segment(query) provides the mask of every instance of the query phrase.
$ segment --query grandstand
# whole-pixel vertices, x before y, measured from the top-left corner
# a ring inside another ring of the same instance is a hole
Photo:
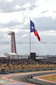
[[[25,59],[15,59],[7,58],[5,59],[1,58],[0,61],[0,73],[8,73],[21,72],[33,71],[44,70],[51,70],[56,69],[56,63],[52,63],[45,60],[43,61],[44,60],[39,61],[39,60]]]

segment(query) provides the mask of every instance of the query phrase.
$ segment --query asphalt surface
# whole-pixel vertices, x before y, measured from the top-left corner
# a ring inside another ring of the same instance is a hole
[[[17,80],[15,81],[20,81],[33,84],[38,85],[56,85],[56,83],[51,82],[53,83],[50,82],[42,81],[38,79],[35,79],[34,77],[39,76],[51,74],[56,74],[56,70],[55,72],[48,72],[36,73],[32,74],[28,75],[30,74],[26,75],[15,76],[13,77],[12,75],[10,79]],[[32,76],[34,78],[29,78],[27,77]]]

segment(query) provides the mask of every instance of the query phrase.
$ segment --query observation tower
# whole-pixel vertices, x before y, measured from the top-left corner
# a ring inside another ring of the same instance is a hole
[[[8,35],[11,35],[11,53],[17,53],[16,50],[16,43],[15,38],[15,34],[12,30],[12,32],[9,32]]]

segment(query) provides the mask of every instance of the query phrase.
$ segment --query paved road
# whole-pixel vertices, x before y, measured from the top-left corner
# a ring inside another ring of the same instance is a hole
[[[56,83],[52,83],[44,81],[42,81],[38,79],[37,80],[33,78],[34,79],[28,79],[29,82],[33,82],[34,84],[43,85],[56,85]],[[52,74],[56,74],[56,72],[46,72],[44,73],[39,73],[31,75],[33,76],[33,77],[45,75]]]
[[[28,78],[29,74],[27,75],[24,75],[12,77],[11,78],[17,81],[23,81],[24,82],[33,84],[38,85],[56,85],[56,83],[54,83],[43,81],[33,78],[31,79]],[[39,76],[51,74],[56,74],[56,70],[55,72],[48,72],[36,73],[37,74],[33,73],[35,74],[30,74],[30,75],[34,77]]]

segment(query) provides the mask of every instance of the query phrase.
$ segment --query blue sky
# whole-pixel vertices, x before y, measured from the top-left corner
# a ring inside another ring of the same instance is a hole
[[[43,55],[56,55],[56,0],[0,0],[0,54],[6,53],[7,52],[11,52],[10,41],[10,36],[8,34],[9,31],[14,31],[16,36],[15,35],[16,39],[17,53],[20,54],[29,54],[30,50],[30,44],[29,46],[30,38],[29,40],[30,34],[30,22],[29,18],[31,18],[31,19],[35,24],[35,26],[41,38],[41,42],[40,43],[36,37],[35,35],[34,37],[34,33],[31,33],[31,52],[36,52],[36,54]]]

